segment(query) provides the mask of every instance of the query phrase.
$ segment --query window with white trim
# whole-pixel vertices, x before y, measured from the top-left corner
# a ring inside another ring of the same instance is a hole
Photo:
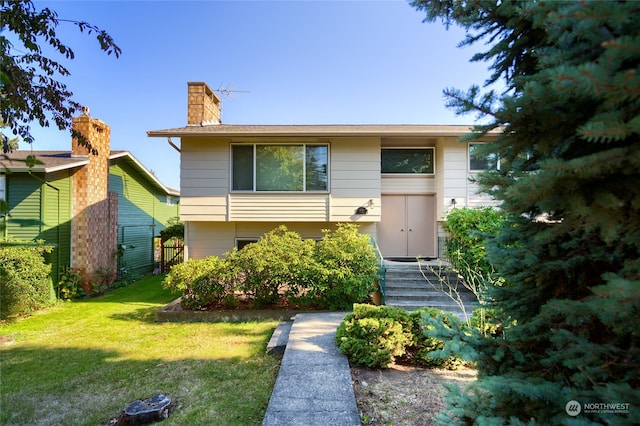
[[[6,201],[6,177],[4,174],[0,174],[0,200],[2,200]]]
[[[261,192],[328,192],[328,172],[329,150],[327,144],[231,144],[231,191]]]
[[[498,154],[494,152],[485,153],[483,152],[478,152],[484,144],[470,143],[469,146],[469,171],[474,172],[478,172],[490,170],[499,170],[500,167]]]
[[[434,174],[434,148],[383,148],[381,151],[381,174]]]

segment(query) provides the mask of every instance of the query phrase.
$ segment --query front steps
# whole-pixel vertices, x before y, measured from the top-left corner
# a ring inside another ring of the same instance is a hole
[[[442,261],[421,260],[422,273],[417,262],[404,262],[386,260],[386,278],[385,305],[400,307],[412,312],[422,307],[433,307],[448,312],[454,313],[464,320],[464,314],[458,304],[445,293],[436,289],[430,282],[439,287],[439,275],[453,284],[457,282],[457,275],[450,273],[447,277],[442,266]],[[478,304],[476,296],[459,282],[457,288],[460,298],[464,304],[466,313],[469,317]],[[437,274],[429,269],[435,270]],[[443,290],[447,290],[446,285]]]

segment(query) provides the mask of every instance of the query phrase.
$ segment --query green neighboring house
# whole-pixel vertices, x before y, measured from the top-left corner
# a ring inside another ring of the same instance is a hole
[[[90,160],[87,155],[76,155],[69,151],[15,151],[6,159],[0,160],[0,198],[7,200],[9,211],[0,215],[0,221],[6,223],[0,234],[0,239],[13,238],[32,240],[43,240],[55,247],[51,255],[52,277],[55,283],[65,267],[77,267],[74,257],[74,198],[77,194],[73,187],[92,185],[83,177],[82,184],[75,183],[84,168],[89,167]],[[118,250],[111,255],[115,261],[116,253],[118,265],[137,275],[154,271],[154,240],[165,227],[170,219],[179,216],[179,192],[164,185],[128,151],[111,151],[108,160],[108,178],[101,181],[107,184],[110,199],[117,198],[117,238]],[[39,163],[30,168],[22,161],[28,156],[35,156]],[[90,244],[102,245],[104,239],[97,237]]]

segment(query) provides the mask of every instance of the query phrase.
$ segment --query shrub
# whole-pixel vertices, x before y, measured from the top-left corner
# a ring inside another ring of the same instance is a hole
[[[447,215],[447,221],[442,225],[449,235],[446,241],[446,248],[447,258],[451,264],[453,269],[463,277],[465,286],[471,290],[482,303],[486,298],[487,288],[491,285],[500,285],[503,280],[495,274],[495,270],[492,264],[488,261],[486,253],[486,243],[497,234],[500,226],[505,217],[504,213],[490,207],[483,208],[467,208],[455,209]]]
[[[409,314],[403,308],[362,304],[354,304],[353,313],[346,315],[336,332],[336,342],[341,351],[355,364],[373,368],[387,368],[395,362],[416,364],[425,367],[432,367],[454,369],[466,363],[456,352],[451,353],[452,345],[445,345],[445,341],[435,334],[437,330],[434,324],[440,323],[460,333],[467,327],[455,315],[449,314],[435,308],[423,308]]]
[[[325,238],[318,243],[311,239],[303,240],[299,234],[289,230],[283,225],[266,234],[257,242],[246,245],[242,250],[233,250],[227,253],[224,261],[190,261],[186,264],[174,267],[165,280],[165,287],[184,292],[182,306],[200,309],[215,303],[224,294],[230,295],[230,285],[248,298],[256,308],[279,304],[284,298],[292,306],[303,308],[340,309],[350,309],[353,303],[365,302],[376,288],[375,283],[377,269],[375,253],[369,242],[369,236],[357,233],[357,226],[340,224],[335,231],[324,230]]]
[[[353,304],[354,312],[346,315],[343,321],[338,327],[336,333],[336,342],[342,353],[348,356],[351,362],[371,368],[387,368],[394,362],[395,358],[404,354],[407,346],[412,344],[413,338],[411,331],[411,321],[407,312],[402,309],[388,306],[378,306],[359,304]]]
[[[228,262],[215,256],[202,259],[190,259],[185,263],[174,266],[164,279],[164,287],[182,292],[181,306],[186,309],[197,310],[203,309],[213,304],[234,305],[235,275]]]
[[[1,305],[0,318],[5,319],[12,316],[27,314],[52,304],[54,300],[51,276],[51,265],[45,263],[44,255],[51,252],[51,247],[29,242],[20,242],[16,241],[6,245],[0,245],[0,297]]]
[[[257,242],[246,245],[242,250],[234,250],[227,254],[227,259],[241,275],[240,289],[252,300],[255,307],[261,307],[277,303],[283,297],[293,301],[303,294],[308,286],[307,279],[310,275],[308,272],[314,263],[313,256],[315,241],[311,240],[302,240],[299,234],[289,230],[283,225],[266,234]]]
[[[76,271],[71,268],[67,267],[60,276],[57,286],[57,298],[64,300],[68,300],[86,295],[82,287],[82,282],[83,278],[80,272]]]
[[[355,224],[338,224],[336,231],[324,230],[324,238],[316,244],[315,256],[317,269],[311,292],[322,304],[330,309],[350,309],[353,304],[367,301],[371,293],[377,289],[375,282],[377,270],[376,255],[367,235],[359,233]]]
[[[428,317],[437,322],[449,327],[453,325],[463,328],[463,325],[457,316],[445,312],[436,308],[426,307],[412,312],[410,316],[413,326],[412,330],[415,337],[415,342],[408,352],[415,363],[425,367],[430,367],[454,369],[464,364],[463,360],[455,354],[445,354],[442,352],[445,347],[445,341],[438,337],[433,333],[436,328],[433,324],[433,321],[425,321]]]

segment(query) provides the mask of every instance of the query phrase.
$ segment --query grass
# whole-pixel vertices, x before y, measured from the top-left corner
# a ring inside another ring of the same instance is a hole
[[[279,367],[278,360],[265,354],[266,343],[278,322],[226,323],[154,323],[154,311],[177,297],[161,287],[161,277],[147,277],[129,287],[115,290],[102,297],[60,304],[29,318],[0,326],[0,424],[22,425],[100,425],[117,416],[130,401],[147,398],[158,392],[168,395],[174,401],[174,409],[163,425],[205,424],[210,425],[259,425],[262,421]]]

